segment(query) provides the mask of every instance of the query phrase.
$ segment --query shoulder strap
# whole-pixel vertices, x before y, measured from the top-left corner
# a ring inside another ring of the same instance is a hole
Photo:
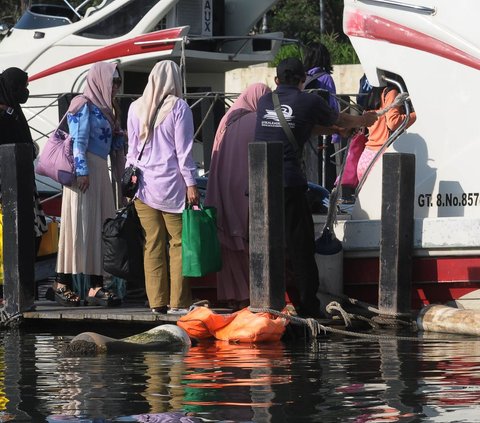
[[[281,107],[278,95],[276,92],[272,92],[272,96],[274,108],[277,115],[280,123],[288,139],[293,146],[298,156],[299,153],[299,147],[294,135],[289,126],[281,109]]]
[[[153,138],[153,135],[152,135],[155,123],[156,120],[159,112],[163,104],[165,99],[163,99],[160,103],[157,108],[153,119],[151,123],[150,124],[150,133]],[[142,148],[137,158],[137,163],[141,160],[145,147],[148,141],[147,139],[143,144]]]
[[[320,71],[322,72],[318,72],[311,75],[307,75],[306,79],[304,83],[304,87],[306,88],[310,83],[326,73],[325,71]]]

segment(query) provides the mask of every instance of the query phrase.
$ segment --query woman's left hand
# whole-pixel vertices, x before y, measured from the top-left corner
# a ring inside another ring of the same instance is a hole
[[[192,205],[195,205],[199,203],[199,193],[196,185],[192,186],[188,186],[187,189],[187,202]]]
[[[86,176],[77,176],[77,185],[81,192],[84,193],[86,192],[89,187],[89,179],[88,175],[84,175]]]

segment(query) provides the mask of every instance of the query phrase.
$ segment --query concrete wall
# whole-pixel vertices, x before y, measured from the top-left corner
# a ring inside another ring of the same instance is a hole
[[[274,80],[275,74],[275,68],[268,67],[266,64],[252,66],[248,68],[240,68],[227,72],[225,78],[225,93],[240,93],[249,85],[256,82],[262,82],[275,89],[275,84]],[[358,91],[360,78],[363,74],[363,70],[361,65],[336,65],[334,68],[333,78],[335,82],[337,90],[337,94],[356,94]]]

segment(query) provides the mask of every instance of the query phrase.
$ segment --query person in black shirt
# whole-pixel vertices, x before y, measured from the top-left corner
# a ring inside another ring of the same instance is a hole
[[[315,261],[314,228],[312,215],[306,198],[307,182],[302,166],[301,159],[304,145],[312,134],[330,134],[352,128],[372,125],[377,120],[376,113],[366,113],[360,117],[332,110],[324,99],[318,95],[302,91],[306,76],[302,63],[297,58],[287,58],[279,63],[275,80],[277,88],[274,92],[278,97],[283,115],[296,141],[296,147],[289,139],[281,124],[274,107],[272,93],[268,93],[261,97],[258,102],[255,141],[283,141],[284,151],[285,236],[287,252],[287,269],[292,275],[299,292],[298,304],[294,304],[300,316],[321,317],[320,304],[316,296],[319,284],[318,270]]]

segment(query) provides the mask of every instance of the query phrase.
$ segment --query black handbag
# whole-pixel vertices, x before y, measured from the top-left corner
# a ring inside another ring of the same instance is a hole
[[[121,186],[122,196],[133,199],[136,194],[138,189],[141,176],[141,171],[135,164],[130,164],[124,171],[121,180]],[[146,143],[145,142],[137,158],[137,164],[141,159]]]
[[[103,262],[104,270],[114,276],[130,281],[144,281],[144,232],[132,200],[125,207],[118,211],[115,217],[106,219],[103,226],[102,235],[103,247],[104,251]]]
[[[121,190],[124,197],[130,198],[134,198],[138,189],[140,176],[141,176],[141,171],[136,166],[131,164],[124,171],[121,180]]]

